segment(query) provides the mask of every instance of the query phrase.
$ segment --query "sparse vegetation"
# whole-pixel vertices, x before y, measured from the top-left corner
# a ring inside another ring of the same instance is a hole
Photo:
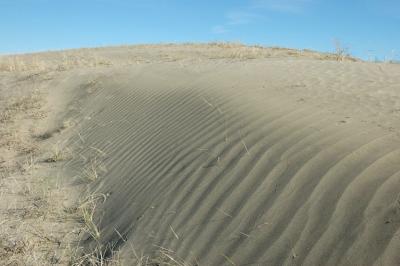
[[[50,150],[50,155],[45,161],[50,163],[53,162],[57,162],[64,161],[70,158],[71,158],[71,151],[66,147],[62,147],[64,146],[59,143],[56,144],[52,146],[54,147]]]
[[[0,72],[33,71],[67,71],[73,69],[84,67],[106,67],[114,65],[129,65],[145,63],[152,61],[170,62],[190,58],[201,60],[202,58],[211,59],[224,59],[247,60],[260,58],[283,57],[304,57],[322,60],[356,60],[348,55],[346,49],[341,46],[337,47],[336,53],[332,54],[328,53],[322,53],[305,49],[306,50],[300,50],[276,47],[266,47],[258,45],[249,46],[236,42],[213,42],[200,44],[191,43],[181,44],[171,44],[162,46],[156,45],[147,45],[125,46],[125,53],[119,57],[110,57],[109,51],[118,51],[122,47],[107,47],[96,49],[79,49],[60,52],[44,52],[40,56],[29,54],[10,56],[0,56]],[[169,49],[167,54],[159,52],[159,57],[150,59],[146,55],[133,52],[135,48],[143,48],[142,47],[151,48],[156,51],[158,48]],[[204,47],[203,51],[198,53],[197,57],[193,57],[193,48]]]
[[[50,52],[42,53],[48,55],[48,57],[40,57],[40,60],[37,56],[28,54],[7,56],[0,56],[0,72],[33,71],[31,70],[40,71],[45,71],[49,70],[64,71],[79,67],[89,67],[108,66],[112,65],[112,62],[96,54],[92,54],[89,50],[82,49],[78,52],[72,50],[59,53],[60,52]]]
[[[35,265],[66,264],[69,259],[69,241],[74,238],[75,226],[66,214],[59,211],[59,205],[65,188],[58,189],[57,185],[42,176],[45,172],[41,159],[43,147],[32,134],[33,127],[47,114],[43,109],[43,96],[36,88],[35,77],[30,74],[22,77],[17,76],[16,86],[29,79],[29,86],[24,85],[17,89],[10,89],[6,92],[9,97],[0,98],[0,210],[2,214],[0,225],[0,259],[2,265]]]
[[[95,159],[91,160],[91,162],[84,168],[82,172],[81,179],[88,182],[92,182],[98,179],[99,177],[98,168],[98,166],[99,168],[96,157]]]
[[[92,238],[98,242],[100,239],[100,232],[97,226],[94,221],[94,216],[98,202],[104,203],[106,201],[107,197],[106,195],[100,194],[93,194],[85,198],[78,208],[80,212],[80,215],[82,219],[82,223],[83,223],[86,229],[86,231]]]
[[[335,48],[335,53],[337,61],[341,61],[345,60],[345,59],[350,57],[349,48],[343,45],[340,40],[336,39],[333,40],[333,41]]]

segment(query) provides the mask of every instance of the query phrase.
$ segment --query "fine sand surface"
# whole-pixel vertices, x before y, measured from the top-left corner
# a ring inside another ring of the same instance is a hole
[[[87,253],[100,249],[104,255],[118,257],[119,264],[130,265],[145,256],[173,258],[178,265],[400,265],[400,65],[369,63],[352,60],[336,60],[335,56],[305,51],[214,44],[210,45],[180,45],[138,46],[69,51],[1,58],[0,63],[3,67],[0,78],[4,87],[19,75],[45,75],[51,79],[44,87],[50,115],[45,142],[62,143],[62,148],[70,150],[71,158],[53,166],[71,179],[69,186],[83,191],[82,196],[94,214],[91,220],[84,219],[87,233],[79,243]],[[77,60],[72,63],[64,58],[65,54]]]

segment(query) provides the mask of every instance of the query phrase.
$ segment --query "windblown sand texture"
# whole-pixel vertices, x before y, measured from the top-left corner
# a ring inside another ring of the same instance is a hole
[[[76,155],[65,167],[78,181],[91,169],[96,168],[96,176],[87,189],[94,195],[101,195],[102,199],[96,207],[95,222],[100,232],[98,241],[89,238],[83,244],[89,249],[100,242],[106,247],[118,250],[123,265],[130,265],[139,253],[150,254],[159,250],[166,250],[189,265],[400,265],[400,65],[332,60],[334,57],[296,52],[296,57],[291,50],[267,49],[254,56],[233,56],[229,49],[253,49],[210,45],[111,47],[97,50],[115,63],[92,66],[86,64],[57,72],[52,93],[56,102],[65,105],[65,111],[59,114],[61,119],[72,119],[76,125],[66,139]],[[133,55],[144,60],[130,61]]]

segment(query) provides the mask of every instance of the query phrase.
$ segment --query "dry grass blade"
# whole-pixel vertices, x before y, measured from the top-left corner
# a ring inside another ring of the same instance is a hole
[[[179,236],[178,235],[172,227],[170,224],[170,228],[175,238],[179,240]]]
[[[94,216],[96,209],[96,202],[93,200],[86,202],[79,207],[79,208],[81,212],[82,220],[85,226],[86,230],[91,236],[91,237],[97,241],[100,240],[101,235],[99,230],[97,226],[94,221]]]

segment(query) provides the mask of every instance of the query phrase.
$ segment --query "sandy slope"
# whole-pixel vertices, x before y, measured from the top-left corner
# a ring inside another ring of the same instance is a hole
[[[207,59],[205,47],[194,47],[175,60],[160,60],[159,54],[151,55],[153,48],[147,48],[148,61],[139,63],[74,69],[59,73],[57,86],[53,92],[58,101],[67,105],[63,116],[75,121],[67,142],[77,155],[66,165],[71,174],[81,178],[94,169],[98,178],[89,185],[90,192],[103,198],[96,206],[96,223],[101,234],[98,241],[120,251],[120,258],[128,266],[135,258],[135,253],[150,253],[162,248],[192,265],[399,265],[400,240],[400,66],[357,62],[341,62],[316,59],[312,57],[297,57],[287,54],[255,59],[229,58]],[[99,243],[89,238],[84,245],[93,247]],[[144,51],[140,48],[130,48],[133,55]]]

